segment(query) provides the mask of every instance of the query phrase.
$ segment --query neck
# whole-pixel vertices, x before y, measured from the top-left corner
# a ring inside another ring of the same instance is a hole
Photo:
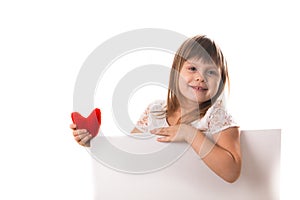
[[[175,112],[178,113],[180,113],[181,117],[182,116],[193,111],[194,110],[199,108],[199,104],[196,102],[180,102],[180,104],[178,108],[177,108]]]
[[[178,109],[179,109],[182,115],[183,115],[192,111],[199,108],[199,103],[189,100],[185,99],[183,99],[179,101],[180,104]]]

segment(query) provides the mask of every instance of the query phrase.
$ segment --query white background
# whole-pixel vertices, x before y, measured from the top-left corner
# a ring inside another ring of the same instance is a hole
[[[91,167],[91,160],[86,150],[75,143],[68,127],[71,122],[70,114],[72,111],[74,83],[82,64],[90,53],[101,43],[115,35],[138,28],[162,28],[172,30],[190,36],[205,34],[214,39],[221,47],[228,60],[231,78],[230,106],[235,117],[244,129],[267,129],[282,128],[281,191],[281,199],[288,199],[291,195],[295,199],[299,198],[298,185],[291,182],[298,182],[300,166],[298,160],[299,144],[298,117],[300,97],[297,93],[298,80],[300,33],[297,27],[299,23],[298,7],[295,1],[184,1],[180,3],[159,1],[82,1],[13,1],[0,2],[0,89],[1,95],[0,114],[1,118],[0,173],[0,199],[92,199],[93,195]],[[139,103],[140,107],[146,106],[145,101]]]

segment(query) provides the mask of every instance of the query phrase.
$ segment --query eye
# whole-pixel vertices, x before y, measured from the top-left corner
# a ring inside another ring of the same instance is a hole
[[[189,68],[188,66],[188,70],[193,72],[197,71],[197,68],[193,66],[190,66]]]
[[[207,73],[209,75],[217,75],[217,71],[213,70],[208,70]]]

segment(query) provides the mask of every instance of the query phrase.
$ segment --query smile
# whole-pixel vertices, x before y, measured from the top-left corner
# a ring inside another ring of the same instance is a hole
[[[200,86],[189,86],[192,88],[197,91],[203,92],[201,91],[207,91],[208,89],[209,88],[205,88]]]

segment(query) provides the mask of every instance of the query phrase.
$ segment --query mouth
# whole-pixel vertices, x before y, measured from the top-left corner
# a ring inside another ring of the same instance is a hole
[[[198,86],[190,86],[191,88],[197,91],[202,92],[209,90],[207,89],[209,88]]]

